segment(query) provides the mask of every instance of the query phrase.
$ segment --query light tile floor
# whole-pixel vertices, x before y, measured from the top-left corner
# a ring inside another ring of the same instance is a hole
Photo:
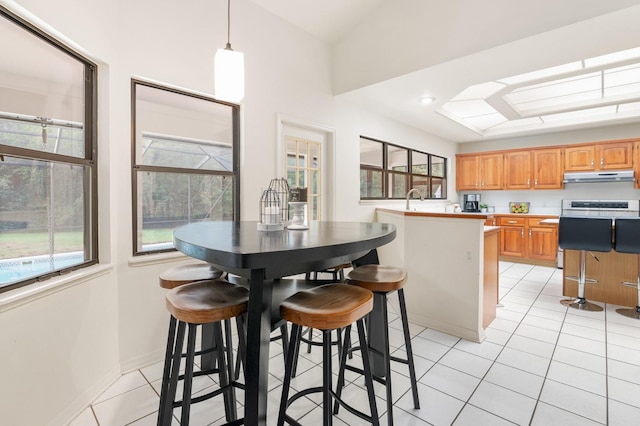
[[[393,365],[394,419],[397,425],[594,425],[598,424],[621,425],[638,424],[640,417],[640,322],[615,313],[617,306],[607,305],[603,312],[585,312],[565,308],[561,303],[562,271],[552,268],[500,262],[500,303],[496,319],[487,330],[487,338],[480,345],[413,324],[410,328],[419,383],[420,409],[414,409],[406,365]],[[162,365],[158,363],[122,376],[70,424],[74,426],[155,425]],[[268,407],[268,424],[275,424],[281,391],[283,364],[280,344],[274,343],[271,352]],[[321,379],[321,348],[315,348],[310,355],[303,350],[292,388],[305,387]],[[192,425],[214,425],[223,423],[224,412],[220,401],[214,399],[192,406]],[[298,401],[288,412],[304,424],[317,425],[322,423],[319,397],[311,396]],[[358,375],[347,375],[346,399],[364,410],[367,405],[363,381]],[[399,319],[394,315],[390,342],[398,354],[404,353]],[[383,387],[376,383],[377,402],[382,422],[386,425],[386,407]],[[359,425],[363,422],[341,409],[334,425]],[[215,384],[215,380],[206,376],[197,379],[195,386],[199,392]]]

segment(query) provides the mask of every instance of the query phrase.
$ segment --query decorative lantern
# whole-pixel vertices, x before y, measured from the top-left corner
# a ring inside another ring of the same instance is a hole
[[[267,189],[262,194],[260,202],[260,220],[257,226],[258,230],[267,231],[276,231],[285,229],[282,219],[282,211],[283,207],[276,191],[272,189]]]
[[[289,221],[289,210],[287,206],[287,202],[289,201],[290,189],[287,180],[284,178],[277,178],[271,180],[269,185],[269,189],[275,191],[280,201],[280,211],[282,216],[281,220],[286,226]]]

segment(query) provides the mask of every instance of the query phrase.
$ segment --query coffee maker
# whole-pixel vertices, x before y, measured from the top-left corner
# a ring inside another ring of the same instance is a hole
[[[480,212],[479,204],[480,202],[480,194],[465,194],[463,197],[463,212]]]

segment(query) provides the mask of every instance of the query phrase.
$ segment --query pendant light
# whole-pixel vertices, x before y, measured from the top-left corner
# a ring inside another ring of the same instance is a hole
[[[237,103],[241,102],[244,96],[244,54],[233,50],[230,43],[230,0],[228,0],[227,33],[227,41],[225,49],[218,49],[215,58],[214,72],[215,82],[215,95],[216,99]]]

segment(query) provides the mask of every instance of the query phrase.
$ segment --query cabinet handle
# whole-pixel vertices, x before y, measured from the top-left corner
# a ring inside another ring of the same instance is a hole
[[[521,231],[521,238],[524,238],[524,227]]]
[[[529,229],[529,237],[531,240],[532,236],[532,231],[533,230]]]
[[[537,187],[538,183],[538,179],[535,179],[534,184],[535,187]]]
[[[507,223],[511,224],[515,224],[518,222],[514,220],[510,220],[508,221],[507,222]]]
[[[475,186],[476,190],[478,187],[478,182],[476,179]]]
[[[485,186],[485,182],[483,178],[481,185],[483,189]]]
[[[602,157],[600,160],[600,167],[603,167],[604,163],[604,161]]]
[[[591,168],[594,168],[594,160],[592,159],[590,163],[591,164]]]
[[[527,187],[530,187],[530,180],[528,177],[527,182]]]

